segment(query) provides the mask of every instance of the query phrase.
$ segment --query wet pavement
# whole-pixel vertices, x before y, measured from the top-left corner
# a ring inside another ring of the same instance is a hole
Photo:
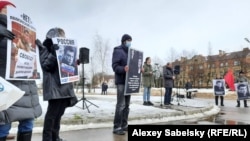
[[[211,116],[200,118],[184,119],[179,121],[161,122],[156,123],[152,123],[150,124],[159,125],[177,124],[186,125],[191,125],[195,124],[200,125],[221,124],[226,125],[235,125],[246,124],[250,124],[250,108],[246,108],[242,107],[239,108],[235,107],[237,101],[233,100],[225,100],[224,105],[226,106],[222,107],[218,107],[221,108],[220,112],[215,116]],[[123,135],[115,135],[112,133],[112,129],[111,127],[107,127],[105,128],[85,129],[69,131],[62,132],[61,131],[60,136],[68,141],[78,141],[82,140],[87,141],[99,141],[103,140],[110,141],[127,141],[128,139],[127,134]],[[42,140],[41,135],[41,133],[34,133],[32,139],[32,141],[40,141]],[[196,100],[207,101],[213,103],[215,99],[201,99],[197,98]],[[250,104],[249,100],[248,103]]]

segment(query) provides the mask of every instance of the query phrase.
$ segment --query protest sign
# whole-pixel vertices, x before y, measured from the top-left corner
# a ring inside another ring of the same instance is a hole
[[[5,78],[9,80],[36,80],[41,78],[41,71],[39,57],[39,53],[38,48],[37,48],[35,43],[36,37],[36,29],[32,20],[28,15],[24,13],[19,11],[15,8],[11,7],[7,7],[7,28],[15,34],[15,39],[11,40],[8,40],[7,47],[7,51],[6,74]]]
[[[141,72],[143,60],[143,52],[132,48],[129,48],[128,57],[128,64],[129,70],[126,74],[125,91],[125,95],[130,95],[132,93],[139,93],[141,82]]]
[[[57,60],[58,64],[59,72],[60,76],[60,80],[61,84],[68,83],[76,81],[79,81],[79,74],[78,67],[77,62],[76,64],[78,50],[77,49],[77,44],[76,40],[67,38],[65,38],[57,37],[52,39],[54,45],[55,44],[59,47],[55,49],[56,51]]]

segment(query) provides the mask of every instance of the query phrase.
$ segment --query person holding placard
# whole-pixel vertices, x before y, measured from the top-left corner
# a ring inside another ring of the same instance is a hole
[[[37,88],[36,82],[33,80],[10,80],[8,81],[26,93],[17,101],[7,109],[2,111],[0,111],[0,141],[5,141],[8,135],[9,135],[9,131],[11,130],[12,122],[18,122],[17,139],[17,141],[31,141],[33,128],[34,124],[34,119],[38,117],[42,114],[42,110],[41,106],[39,102],[39,98]],[[4,78],[5,78],[7,61],[7,55],[11,55],[7,53],[7,40],[12,40],[16,37],[15,36],[11,31],[7,30],[7,15],[6,17],[7,11],[7,6],[11,6],[15,7],[15,5],[8,1],[0,1],[0,61],[0,76]]]

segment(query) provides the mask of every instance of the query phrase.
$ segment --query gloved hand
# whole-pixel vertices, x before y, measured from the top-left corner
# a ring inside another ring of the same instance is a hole
[[[58,48],[60,47],[56,44],[52,44],[54,45],[50,46],[51,53],[55,56],[56,56],[56,50],[60,49]]]
[[[41,41],[38,39],[36,39],[35,42],[36,45],[38,46],[39,50],[45,49],[46,47],[42,45]]]
[[[7,28],[2,25],[0,25],[0,36],[2,37],[6,37],[11,40],[12,40],[16,37],[15,36],[11,31],[7,30]]]
[[[77,65],[80,65],[81,63],[79,59],[77,59],[76,62]]]

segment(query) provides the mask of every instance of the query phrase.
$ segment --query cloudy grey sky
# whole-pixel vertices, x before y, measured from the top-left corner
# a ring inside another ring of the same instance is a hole
[[[156,56],[167,61],[170,50],[172,48],[181,53],[185,50],[189,51],[193,50],[200,54],[207,55],[209,41],[212,48],[212,53],[217,54],[219,49],[228,52],[240,50],[244,47],[248,47],[250,45],[244,40],[245,36],[250,38],[250,0],[158,0],[12,0],[18,9],[29,15],[33,20],[37,28],[37,35],[40,40],[44,40],[45,35],[48,30],[53,27],[60,27],[64,29],[67,37],[77,39],[79,47],[88,47],[92,54],[93,39],[97,32],[103,39],[108,40],[111,48],[120,44],[120,38],[125,33],[130,34],[133,38],[132,47],[136,48],[144,52],[144,57],[151,56],[152,58]]]

